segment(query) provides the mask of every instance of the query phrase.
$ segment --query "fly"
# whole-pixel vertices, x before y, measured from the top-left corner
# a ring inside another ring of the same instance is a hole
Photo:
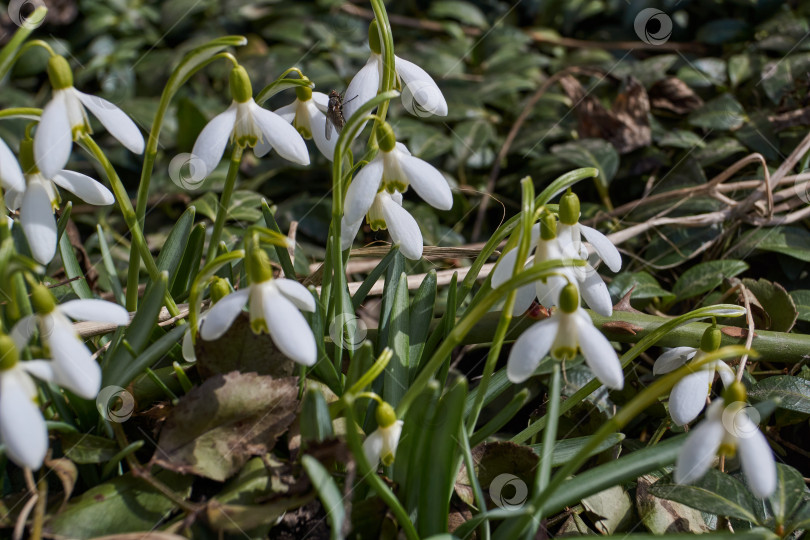
[[[330,141],[333,125],[339,134],[345,125],[345,120],[343,110],[343,106],[357,97],[357,95],[344,103],[344,95],[332,90],[329,95],[329,98],[326,113],[327,120],[325,124],[325,138]]]

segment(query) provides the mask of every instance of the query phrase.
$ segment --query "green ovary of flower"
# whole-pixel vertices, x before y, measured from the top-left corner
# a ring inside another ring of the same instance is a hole
[[[19,354],[13,339],[7,335],[0,335],[0,371],[4,371],[13,368],[19,360]]]

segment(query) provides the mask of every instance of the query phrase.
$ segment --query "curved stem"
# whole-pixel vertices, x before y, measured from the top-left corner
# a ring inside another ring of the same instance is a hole
[[[0,111],[0,119],[13,118],[24,118],[37,121],[41,115],[43,109],[36,108],[21,107],[17,108],[8,108]]]
[[[382,93],[388,92],[396,87],[396,74],[394,48],[392,31],[383,0],[371,0],[371,6],[375,16],[380,34],[380,42],[383,46],[383,63],[382,78],[379,91]],[[378,123],[385,121],[388,105],[387,101],[380,105]],[[372,130],[373,135],[377,130]]]
[[[220,197],[219,204],[206,258],[207,262],[213,260],[216,256],[220,238],[227,216],[231,198],[233,193],[243,153],[243,147],[238,144],[234,146],[223,190]]]

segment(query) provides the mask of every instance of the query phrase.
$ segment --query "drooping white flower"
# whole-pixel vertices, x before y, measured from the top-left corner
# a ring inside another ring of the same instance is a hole
[[[765,437],[755,422],[750,419],[748,412],[753,409],[745,403],[745,388],[738,392],[744,399],[729,399],[730,389],[742,385],[735,382],[724,394],[724,398],[716,398],[707,409],[705,419],[690,431],[677,459],[674,479],[676,483],[684,484],[694,482],[701,478],[711,466],[717,453],[732,457],[738,451],[743,472],[754,495],[761,498],[767,498],[775,490],[777,481],[775,463],[772,452]]]
[[[60,198],[56,186],[62,187],[89,204],[96,205],[109,205],[115,203],[114,195],[103,185],[89,176],[69,170],[60,170],[50,177],[39,171],[33,159],[34,141],[25,138],[20,144],[20,160],[25,171],[25,182],[21,189],[9,189],[6,194],[6,203],[9,209],[14,210],[19,209],[21,223],[33,255],[34,259],[43,264],[49,263],[55,254],[57,245],[57,227],[54,212],[59,206]]]
[[[395,411],[388,403],[383,402],[378,405],[375,415],[379,427],[367,437],[363,444],[363,449],[365,456],[373,469],[381,462],[385,467],[391,465],[394,460],[402,429],[403,421],[397,420]]]
[[[672,419],[676,425],[683,426],[696,418],[704,408],[714,380],[715,372],[719,373],[724,387],[728,387],[735,379],[734,371],[723,361],[717,360],[704,365],[698,370],[684,377],[674,385],[670,393],[669,402],[669,409]],[[653,375],[661,375],[673,371],[690,361],[697,362],[702,356],[717,349],[720,343],[720,331],[715,327],[709,327],[704,334],[700,349],[689,347],[677,347],[664,352],[656,361],[653,367]]]
[[[210,298],[213,305],[229,295],[233,292],[228,281],[219,277],[214,277],[213,281],[210,287]],[[184,334],[182,342],[182,352],[184,359],[188,362],[197,362],[196,353],[190,323]],[[198,332],[210,310],[201,314],[197,319],[197,330]]]
[[[67,163],[74,140],[91,131],[87,113],[87,109],[99,120],[109,133],[131,151],[137,154],[142,154],[145,146],[143,137],[135,123],[119,108],[110,102],[99,97],[80,92],[73,87],[73,76],[69,66],[64,57],[56,55],[50,58],[48,64],[48,72],[53,92],[51,101],[44,108],[35,134],[34,151],[37,167],[47,178],[53,178]]]
[[[16,343],[26,343],[38,328],[43,346],[52,360],[53,379],[59,385],[72,391],[82,398],[89,399],[95,398],[99,391],[101,382],[101,370],[88,348],[76,333],[71,320],[101,322],[123,325],[129,324],[129,314],[126,309],[114,303],[96,299],[73,300],[56,305],[50,291],[42,285],[36,285],[32,293],[32,303],[35,310],[35,314],[24,317],[18,321],[12,329],[11,335]]]
[[[546,307],[557,305],[560,292],[566,283],[576,283],[579,287],[582,298],[591,309],[604,316],[610,316],[612,312],[612,303],[607,287],[601,277],[590,264],[580,267],[562,267],[555,271],[559,274],[519,288],[512,315],[518,315],[526,311],[531,305],[535,298]],[[546,214],[539,223],[532,228],[531,234],[534,256],[527,259],[527,266],[533,263],[538,264],[552,260],[571,259],[580,259],[579,255],[563,247],[556,235],[558,225],[552,214]],[[517,256],[517,248],[505,252],[493,271],[491,280],[492,288],[498,287],[512,277]]]
[[[388,229],[393,241],[407,259],[414,260],[421,260],[423,249],[423,238],[417,222],[413,217],[402,205],[402,194],[396,191],[390,195],[386,190],[377,193],[367,215],[367,218],[372,230]],[[344,214],[341,225],[341,249],[349,249],[363,221],[363,217],[353,223],[348,223]]]
[[[404,107],[412,114],[423,117],[431,115],[446,116],[448,112],[447,104],[441,91],[429,74],[416,64],[395,56],[395,70],[402,90],[401,97]],[[344,116],[348,119],[364,104],[377,95],[382,80],[383,62],[382,50],[376,21],[372,21],[369,30],[369,42],[371,53],[369,60],[354,77],[347,88],[345,95],[348,99],[344,106]]]
[[[233,101],[226,110],[213,118],[203,129],[194,144],[192,155],[201,160],[205,166],[205,173],[202,177],[207,177],[215,168],[221,159],[229,140],[243,147],[253,147],[256,155],[261,158],[273,148],[285,159],[301,165],[309,165],[310,161],[305,142],[294,127],[277,114],[258,105],[252,97],[252,88],[246,70],[239,65],[231,69],[230,84]]]
[[[319,92],[313,92],[309,87],[296,87],[296,99],[290,104],[278,109],[275,113],[294,126],[300,135],[305,139],[313,139],[320,152],[329,160],[333,160],[335,147],[338,137],[336,132],[327,138],[327,120],[325,112],[327,108],[329,99],[327,95]]]
[[[207,313],[199,334],[202,339],[209,341],[222,337],[247,303],[252,331],[257,334],[264,332],[269,334],[277,348],[286,356],[298,363],[307,366],[314,365],[317,359],[317,348],[312,330],[300,310],[312,312],[316,309],[314,298],[304,286],[293,280],[282,278],[273,278],[266,253],[259,249],[248,255],[246,263],[251,284],[246,288],[238,290],[222,298]]]
[[[588,259],[587,251],[582,244],[582,235],[589,242],[598,256],[608,267],[612,272],[618,272],[621,268],[622,263],[620,253],[609,239],[603,234],[595,229],[584,225],[578,222],[580,214],[580,205],[578,197],[573,192],[569,191],[560,199],[560,222],[557,232],[561,246],[566,253],[577,254],[584,260]]]
[[[521,383],[531,376],[541,361],[549,352],[555,360],[571,360],[580,350],[587,364],[598,380],[611,389],[623,389],[624,378],[621,364],[615,351],[605,336],[597,330],[587,312],[579,306],[579,298],[577,288],[572,282],[563,287],[559,301],[559,306],[550,317],[531,326],[516,340],[509,354],[507,366],[507,376],[512,383]]]

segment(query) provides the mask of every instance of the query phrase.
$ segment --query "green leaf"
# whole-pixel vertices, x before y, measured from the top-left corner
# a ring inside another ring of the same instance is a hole
[[[681,485],[672,483],[671,478],[661,479],[650,487],[650,492],[654,495],[661,498],[675,501],[700,510],[718,515],[738,518],[758,525],[758,520],[755,509],[756,502],[753,496],[740,481],[715,469],[710,469],[702,479],[690,485]]]
[[[748,266],[744,261],[724,259],[722,260],[710,261],[698,264],[684,272],[678,279],[673,287],[673,291],[678,301],[694,297],[710,291],[717,287],[726,279],[737,275],[747,270]]]
[[[583,139],[551,147],[551,152],[573,166],[580,167],[595,167],[599,172],[598,179],[605,187],[610,184],[618,170],[620,158],[618,153],[612,145],[603,139]]]
[[[559,466],[564,464],[576,455],[587,444],[591,437],[576,437],[578,438],[563,439],[556,442],[553,449],[552,458],[552,466]],[[621,443],[625,438],[624,433],[615,433],[606,438],[597,448],[592,451],[590,455],[595,455]],[[539,456],[542,452],[542,444],[529,445]]]
[[[316,442],[320,442],[333,436],[333,427],[327,403],[321,391],[316,388],[311,388],[306,391],[302,405],[300,421],[300,428],[302,440],[305,443],[311,441]]]
[[[790,292],[790,295],[794,302],[798,312],[798,320],[809,322],[810,320],[810,290],[795,290]]]
[[[117,443],[113,440],[94,435],[72,432],[59,433],[59,438],[62,443],[62,449],[65,456],[75,463],[80,464],[94,464],[105,463],[114,457],[120,449]]]
[[[755,280],[745,277],[742,282],[756,298],[767,315],[770,323],[767,327],[759,325],[756,327],[779,332],[789,332],[793,327],[798,317],[798,311],[792,298],[781,285],[762,278]]]
[[[628,530],[634,519],[634,505],[627,491],[621,486],[617,485],[592,495],[582,500],[582,504],[596,531],[605,535]]]
[[[514,395],[508,404],[498,411],[496,415],[470,437],[469,444],[473,446],[477,445],[484,441],[499,430],[517,414],[527,402],[529,394],[528,389],[524,389]]]
[[[748,256],[754,249],[785,254],[805,262],[810,262],[810,232],[801,227],[786,226],[788,227],[759,228],[754,229],[745,234],[730,254],[741,256]]]
[[[382,259],[367,276],[357,290],[352,298],[352,303],[354,310],[357,310],[365,299],[373,286],[387,269],[392,260],[396,257],[399,251],[395,246]]]
[[[781,376],[770,377],[762,380],[748,390],[748,396],[760,401],[771,400],[777,401],[779,407],[785,409],[810,415],[810,380],[788,375],[779,375]]]
[[[45,528],[49,534],[84,540],[105,535],[147,531],[152,529],[177,508],[175,504],[142,479],[135,478],[128,474],[96,486],[77,497],[73,498],[63,510],[47,522]],[[167,485],[182,497],[190,496],[190,488],[194,477],[178,475],[167,471],[156,473],[156,479]]]
[[[689,123],[694,126],[706,129],[731,130],[741,127],[745,119],[745,112],[742,106],[730,93],[726,93],[712,100],[707,102],[701,107],[690,114],[689,119]]]
[[[457,20],[463,24],[483,29],[489,28],[489,24],[486,17],[478,7],[471,3],[462,1],[447,0],[432,3],[428,12],[428,16],[433,19],[441,19],[445,18]]]
[[[176,277],[180,262],[188,242],[191,230],[194,223],[195,213],[194,207],[188,207],[172,228],[160,251],[156,263],[158,270],[162,272],[165,271],[169,274],[169,282],[173,282]]]
[[[109,282],[110,288],[113,293],[116,300],[120,305],[125,305],[125,298],[121,284],[117,274],[114,261],[107,243],[105,233],[100,224],[96,228],[99,245],[99,251],[101,252],[103,265]]]
[[[649,493],[649,487],[660,477],[654,474],[648,474],[638,478],[636,488],[636,503],[640,519],[651,533],[663,535],[671,531],[689,532],[694,534],[706,532],[710,530],[700,511],[679,503],[658,498]]]
[[[95,298],[86,281],[83,270],[76,257],[73,247],[67,234],[62,234],[59,240],[59,250],[65,270],[66,277],[71,280],[70,285],[73,290],[80,299],[88,299]]]
[[[395,408],[409,386],[409,352],[410,348],[409,333],[410,326],[409,315],[409,296],[407,276],[404,272],[399,277],[399,282],[393,299],[388,327],[388,345],[393,351],[393,356],[385,370],[383,388],[383,399]]]
[[[667,301],[675,296],[661,287],[656,279],[647,272],[642,271],[640,272],[623,272],[614,278],[612,282],[608,285],[608,289],[614,299],[618,300],[622,298],[632,289],[631,300],[638,300],[654,298],[661,298]]]
[[[278,258],[285,276],[289,279],[296,279],[296,274],[288,250],[281,246],[274,246]],[[269,229],[282,234],[277,222],[266,200],[262,199],[261,206],[262,214],[266,225]]]
[[[426,275],[416,293],[411,305],[409,315],[410,328],[408,333],[410,347],[408,356],[411,382],[415,377],[419,363],[433,316],[437,290],[437,275],[435,270],[431,269]]]
[[[337,540],[343,538],[342,530],[345,518],[345,511],[343,495],[337,486],[334,480],[328,472],[320,463],[318,460],[308,455],[302,456],[302,464],[319,496],[327,515],[330,528],[330,538]]]
[[[171,411],[161,432],[153,462],[165,468],[185,474],[192,473],[219,481],[223,481],[237,472],[251,456],[264,454],[273,448],[278,437],[285,432],[293,421],[298,403],[298,379],[294,377],[276,379],[251,373],[232,372],[210,378],[180,399],[178,405]]]
[[[701,136],[691,131],[674,129],[666,131],[657,141],[660,146],[665,147],[670,147],[687,149],[696,148],[704,148],[706,144]]]
[[[805,484],[802,475],[795,469],[787,465],[781,463],[777,463],[777,486],[775,491],[769,498],[770,503],[776,519],[777,524],[786,524],[802,502],[805,491]]]
[[[177,299],[184,298],[188,295],[191,286],[199,271],[200,267],[205,239],[205,225],[201,223],[195,226],[191,232],[181,260],[170,288],[171,293],[173,298]]]

